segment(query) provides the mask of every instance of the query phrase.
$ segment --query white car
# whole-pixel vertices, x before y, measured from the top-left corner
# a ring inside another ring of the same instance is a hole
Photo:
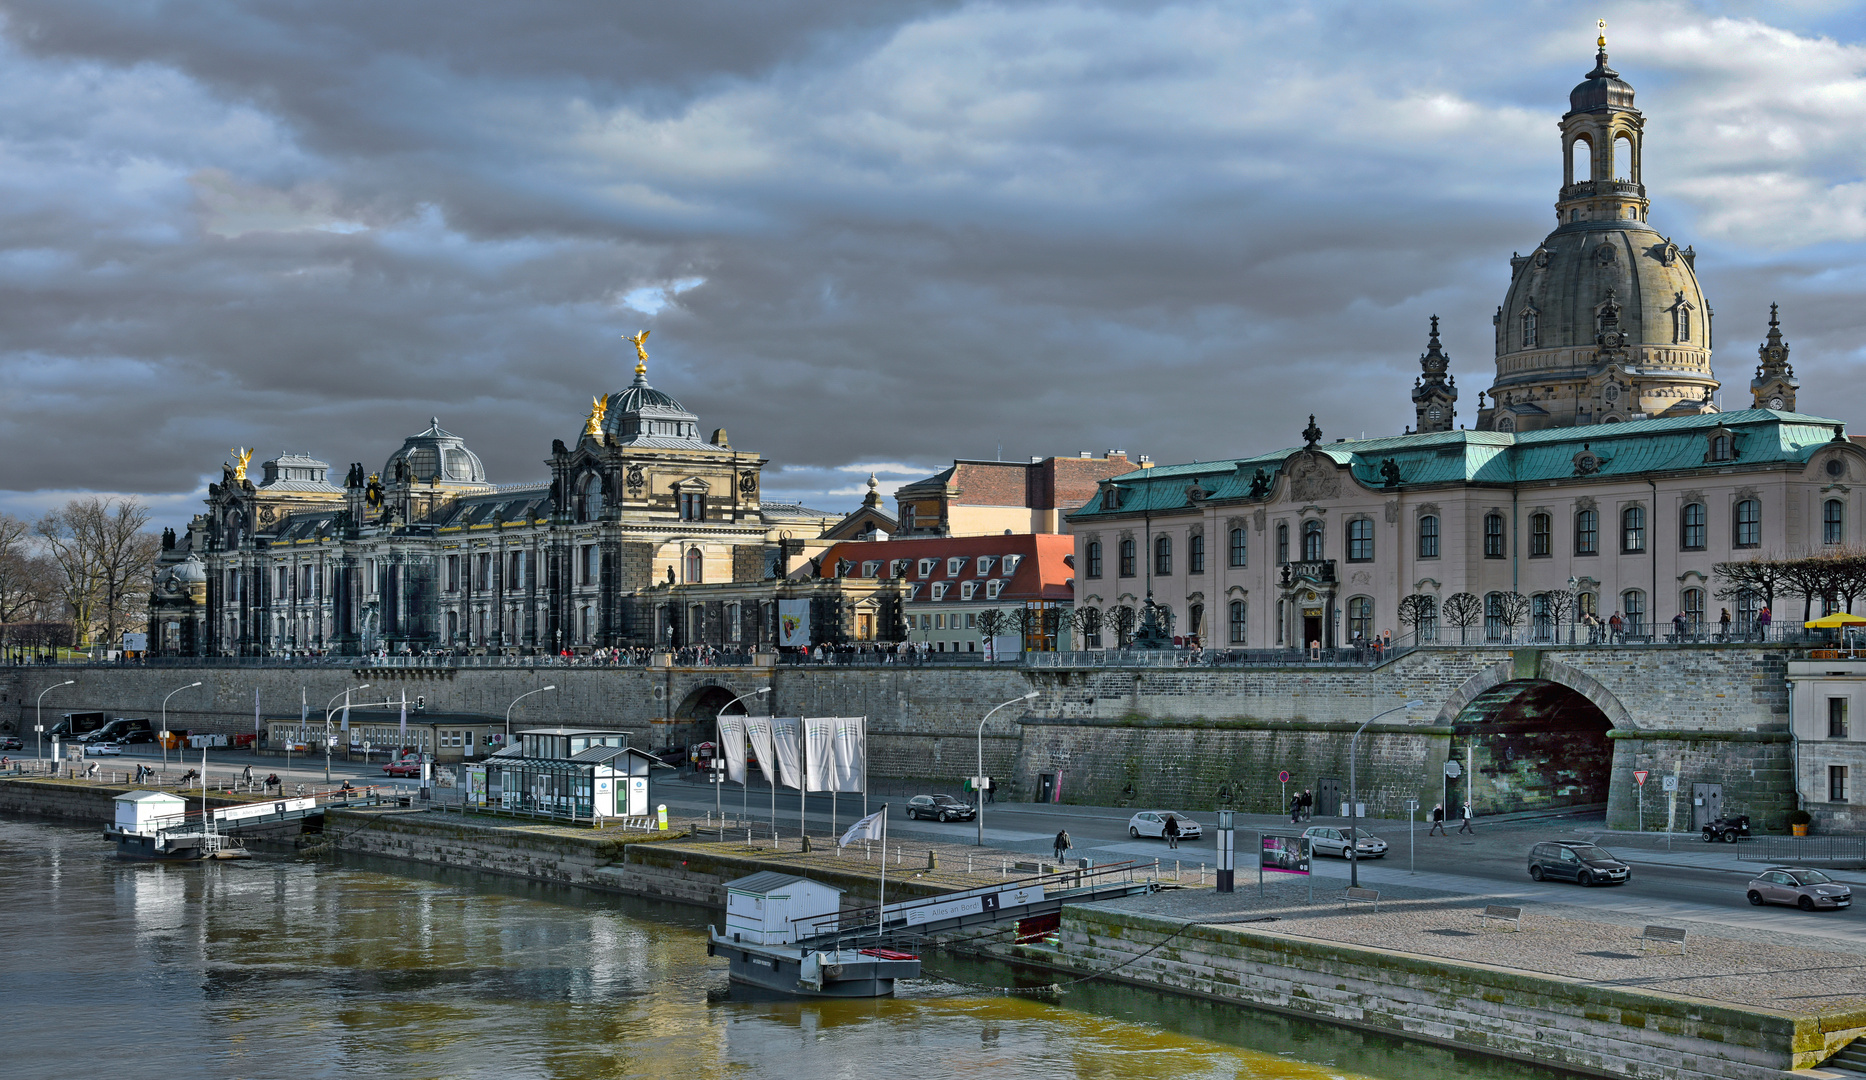
[[[1318,826],[1307,829],[1303,835],[1310,840],[1312,852],[1317,855],[1330,855],[1347,858],[1348,835],[1346,830]],[[1389,850],[1388,844],[1379,838],[1362,832],[1355,845],[1357,859],[1382,858]]]
[[[1130,836],[1136,838],[1146,837],[1161,838],[1165,837],[1165,823],[1168,818],[1176,819],[1180,840],[1197,839],[1202,835],[1201,827],[1197,822],[1182,813],[1169,811],[1143,811],[1131,816],[1128,828]]]
[[[85,746],[84,753],[88,756],[119,756],[123,753],[121,744],[110,742],[103,742]]]

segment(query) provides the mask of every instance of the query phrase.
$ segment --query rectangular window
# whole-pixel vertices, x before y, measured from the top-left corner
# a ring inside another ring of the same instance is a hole
[[[1229,643],[1237,645],[1244,645],[1247,641],[1247,607],[1245,601],[1232,601],[1229,606]]]
[[[975,574],[979,577],[987,577],[994,560],[992,556],[979,556],[976,560],[976,567]]]
[[[1552,553],[1552,518],[1550,514],[1539,513],[1531,515],[1531,557],[1550,557]]]
[[[1289,561],[1289,531],[1287,523],[1279,523],[1276,527],[1276,565],[1286,565]]]
[[[1622,541],[1622,552],[1626,554],[1640,553],[1645,551],[1645,513],[1643,507],[1631,506],[1622,511],[1623,536]]]
[[[447,566],[446,591],[451,593],[459,590],[459,556],[450,554],[447,558]]]
[[[1086,576],[1091,579],[1100,579],[1103,573],[1102,558],[1102,547],[1100,541],[1090,541],[1086,547],[1087,559],[1087,569]]]
[[[1645,631],[1645,593],[1639,590],[1630,590],[1622,593],[1622,609],[1625,625],[1625,633],[1632,635],[1643,635]]]
[[[1159,576],[1170,576],[1172,572],[1172,546],[1170,538],[1165,536],[1159,536],[1155,542],[1155,564],[1154,573]]]
[[[1828,698],[1827,702],[1828,724],[1828,738],[1849,739],[1849,721],[1848,712],[1849,698]]]
[[[1230,529],[1229,538],[1229,566],[1234,567],[1247,567],[1247,530],[1242,526]]]
[[[1830,766],[1828,771],[1829,777],[1829,800],[1835,802],[1847,802],[1847,782],[1848,766]]]
[[[1349,521],[1347,531],[1347,557],[1349,562],[1368,562],[1374,559],[1374,522],[1368,518],[1359,518]]]
[[[1486,558],[1506,558],[1506,547],[1503,516],[1498,513],[1486,514],[1484,521],[1484,554]]]
[[[1119,546],[1119,576],[1125,578],[1131,578],[1135,576],[1136,570],[1136,560],[1135,541],[1132,537],[1121,539]]]
[[[1578,512],[1575,516],[1575,555],[1598,555],[1598,534],[1599,522],[1598,511],[1587,509]]]
[[[1824,502],[1823,531],[1823,543],[1831,545],[1841,544],[1844,540],[1844,505],[1840,500],[1835,499]]]
[[[977,621],[977,613],[973,612],[968,612],[965,616],[965,629],[976,629]]]
[[[948,576],[958,576],[962,571],[966,560],[962,557],[952,557],[947,560],[947,568],[946,572]]]
[[[1738,502],[1734,509],[1734,546],[1738,548],[1755,548],[1760,546],[1760,501],[1753,499],[1746,499]]]
[[[1682,550],[1705,550],[1707,541],[1707,514],[1705,506],[1700,503],[1691,503],[1684,507],[1681,516],[1680,546]]]
[[[938,630],[942,630],[946,628],[946,616],[942,613],[936,613],[934,617],[934,628]]]
[[[920,627],[922,631],[928,631],[932,629],[931,620],[931,615],[924,614],[920,616]]]
[[[680,514],[681,520],[690,521],[699,521],[704,520],[705,514],[704,494],[695,492],[682,492],[680,496]]]
[[[948,583],[942,582],[936,582],[932,587],[932,599],[936,601],[944,598],[948,589]]]
[[[1205,566],[1205,544],[1203,534],[1194,534],[1188,538],[1188,574],[1204,574]]]
[[[961,592],[961,598],[965,600],[970,600],[973,598],[977,583],[973,581],[967,581],[962,583]]]
[[[1432,515],[1421,516],[1418,522],[1418,532],[1417,557],[1423,559],[1439,558],[1440,526],[1439,517]]]

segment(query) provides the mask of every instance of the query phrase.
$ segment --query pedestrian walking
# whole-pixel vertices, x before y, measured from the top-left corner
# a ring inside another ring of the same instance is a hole
[[[1170,850],[1177,850],[1180,832],[1176,816],[1168,813],[1163,830],[1163,834]]]
[[[1292,825],[1299,823],[1301,819],[1302,807],[1300,795],[1291,795],[1289,804],[1290,818]]]
[[[1720,632],[1720,640],[1726,642],[1730,640],[1729,636],[1730,632],[1731,616],[1727,608],[1722,608],[1719,620]]]
[[[1608,620],[1610,645],[1623,643],[1624,637],[1624,620],[1620,612],[1615,611]]]
[[[250,790],[253,778],[253,768],[249,765],[244,768],[242,775],[242,784]]]
[[[1759,612],[1756,618],[1756,622],[1761,640],[1766,641],[1769,628],[1772,622],[1772,612],[1766,605]]]
[[[1314,794],[1308,789],[1304,789],[1299,796],[1301,817],[1302,820],[1309,820],[1313,818]]]
[[[1674,630],[1674,641],[1681,641],[1685,638],[1687,630],[1687,619],[1681,611],[1672,619]]]
[[[988,779],[985,786],[985,799],[987,803],[995,804],[995,792],[996,788],[995,781]]]
[[[1065,829],[1059,831],[1053,842],[1054,858],[1059,861],[1063,858],[1065,854],[1072,846],[1071,839]]]
[[[1444,821],[1445,811],[1442,803],[1435,805],[1431,813],[1432,826],[1427,835],[1449,835],[1444,829]]]
[[[1462,823],[1458,833],[1469,833],[1474,835],[1474,830],[1472,826],[1473,818],[1473,810],[1471,805],[1467,800],[1462,807]]]

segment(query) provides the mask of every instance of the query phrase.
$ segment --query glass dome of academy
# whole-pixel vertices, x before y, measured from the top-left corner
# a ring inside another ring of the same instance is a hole
[[[179,533],[166,531],[152,591],[151,644],[159,655],[265,655],[314,649],[338,652],[469,647],[521,652],[684,641],[661,633],[676,606],[667,585],[720,587],[772,581],[794,560],[828,548],[824,535],[843,515],[761,499],[762,456],[732,448],[723,428],[702,439],[697,416],[648,383],[646,349],[639,349],[634,381],[622,391],[596,397],[574,443],[552,440],[549,478],[532,484],[494,485],[466,441],[433,419],[426,430],[407,437],[378,473],[353,463],[340,484],[331,482],[329,464],[304,454],[282,454],[263,464],[256,482],[248,477],[244,457],[208,489],[207,508]],[[722,600],[707,609],[742,614],[752,642],[761,640],[761,605]]]

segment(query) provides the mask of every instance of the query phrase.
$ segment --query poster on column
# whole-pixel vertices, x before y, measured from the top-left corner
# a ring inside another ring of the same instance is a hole
[[[774,778],[771,763],[774,758],[772,729],[773,719],[769,717],[749,717],[744,720],[747,737],[757,764],[767,783],[774,783]]]
[[[866,771],[865,748],[865,717],[837,718],[830,721],[834,728],[834,790],[840,792],[859,792],[864,790]]]
[[[808,790],[814,792],[838,790],[835,786],[834,753],[834,726],[836,722],[833,718],[804,718],[803,723],[806,740],[805,768]]]
[[[778,600],[779,630],[779,647],[807,647],[811,644],[810,601],[806,599],[788,600]]]
[[[774,718],[770,721],[773,756],[778,774],[778,783],[785,787],[799,788],[803,781],[800,764],[801,717]]]
[[[746,730],[747,718],[742,716],[719,717],[719,735],[728,779],[743,785],[746,781]]]

